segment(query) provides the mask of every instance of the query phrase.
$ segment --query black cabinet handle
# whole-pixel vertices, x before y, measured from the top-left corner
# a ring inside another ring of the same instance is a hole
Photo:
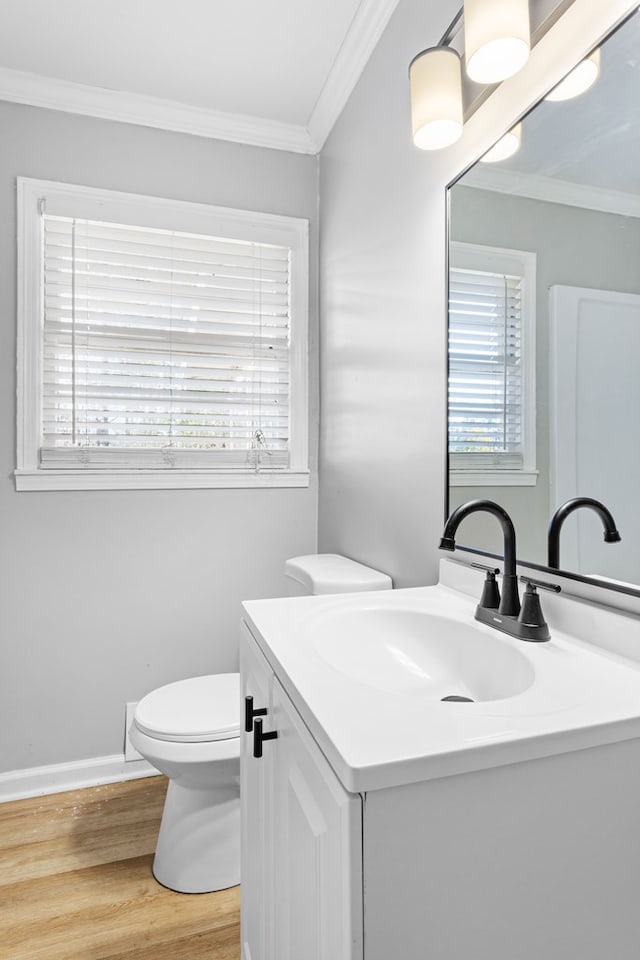
[[[253,696],[245,696],[245,732],[250,733],[253,728],[253,719],[257,716],[265,716],[267,713],[267,708],[262,708],[254,709],[253,704]]]
[[[262,719],[255,719],[253,726],[254,739],[253,748],[253,754],[254,758],[260,758],[264,755],[262,750],[263,742],[276,739],[278,735],[277,731],[272,731],[265,733],[263,731],[263,723]]]

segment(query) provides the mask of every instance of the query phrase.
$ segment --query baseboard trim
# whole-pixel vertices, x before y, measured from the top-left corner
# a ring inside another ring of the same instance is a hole
[[[40,796],[110,783],[130,780],[157,775],[158,771],[145,760],[125,761],[124,755],[121,754],[11,771],[0,773],[0,803]]]

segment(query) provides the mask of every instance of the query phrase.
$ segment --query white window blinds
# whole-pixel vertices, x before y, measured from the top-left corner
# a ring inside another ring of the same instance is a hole
[[[451,268],[449,284],[449,451],[456,469],[476,470],[482,466],[493,469],[520,469],[523,465],[523,367],[522,278],[515,275]]]
[[[71,460],[95,466],[131,463],[132,456],[145,467],[258,464],[281,468],[288,465],[290,385],[290,251],[287,247],[56,216],[44,215],[44,323],[41,463],[45,466],[67,466]]]

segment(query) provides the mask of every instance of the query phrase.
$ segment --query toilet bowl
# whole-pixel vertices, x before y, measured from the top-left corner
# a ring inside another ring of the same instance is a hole
[[[239,720],[239,674],[227,673],[183,680],[158,688],[138,702],[130,732],[130,741],[146,760],[169,778],[169,782],[153,866],[153,874],[161,884],[175,891],[186,893],[210,892],[238,884],[240,879]]]
[[[156,689],[138,702],[129,735],[131,743],[146,760],[169,778],[169,782],[153,866],[153,874],[161,884],[175,891],[186,893],[210,892],[240,883],[240,801],[239,797],[240,697],[239,673],[226,673],[183,680]],[[296,557],[286,562],[285,573],[288,595],[296,596],[371,590],[392,589],[392,581],[388,576],[339,555],[321,554]]]

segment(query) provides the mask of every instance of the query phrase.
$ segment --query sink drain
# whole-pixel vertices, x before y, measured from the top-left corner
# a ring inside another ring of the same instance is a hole
[[[450,695],[440,699],[443,702],[474,702],[471,698],[463,696],[455,695]]]

